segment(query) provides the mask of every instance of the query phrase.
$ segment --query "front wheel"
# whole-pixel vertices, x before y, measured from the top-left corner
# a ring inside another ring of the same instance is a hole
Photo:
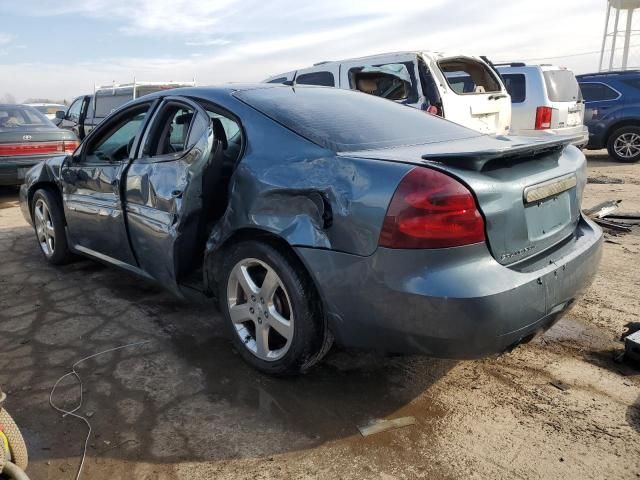
[[[319,299],[315,288],[301,264],[290,254],[285,253],[268,244],[255,241],[247,241],[231,246],[223,261],[219,285],[220,308],[223,314],[234,345],[245,360],[260,371],[275,375],[293,375],[301,373],[319,360],[327,350],[327,339],[331,336],[326,332]]]
[[[626,126],[615,131],[611,134],[607,143],[607,148],[609,155],[617,161],[628,163],[636,162],[640,160],[640,127],[630,126]]]
[[[60,203],[53,193],[45,189],[40,189],[35,192],[32,201],[32,215],[36,236],[41,250],[46,260],[53,265],[61,265],[66,263],[71,259],[71,254],[68,248],[64,223],[64,214]]]

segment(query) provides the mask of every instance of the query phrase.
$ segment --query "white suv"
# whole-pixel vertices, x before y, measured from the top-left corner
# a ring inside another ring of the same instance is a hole
[[[498,74],[483,58],[463,55],[445,55],[435,52],[400,52],[336,61],[318,63],[311,67],[275,75],[264,82],[316,85],[363,91],[438,115],[465,126],[487,134],[509,134],[511,118],[511,102],[507,91]]]
[[[584,114],[584,104],[578,83],[575,76],[571,70],[551,65],[528,65],[524,63],[496,64],[496,66],[511,96],[512,106],[512,117],[511,134],[528,136],[563,135],[575,137],[574,144],[584,146],[588,141],[588,128],[583,124]]]

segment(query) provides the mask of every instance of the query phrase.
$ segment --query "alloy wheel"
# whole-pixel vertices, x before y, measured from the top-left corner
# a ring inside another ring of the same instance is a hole
[[[45,201],[41,198],[36,201],[34,209],[34,221],[36,229],[36,234],[41,248],[45,255],[49,257],[55,252],[55,231],[49,209]]]
[[[257,357],[265,361],[274,361],[283,357],[289,349],[293,340],[294,326],[294,318],[291,301],[283,282],[273,268],[258,259],[248,258],[237,263],[232,270],[228,280],[227,291],[229,314],[236,332],[247,349]]]
[[[624,133],[616,138],[614,142],[614,152],[622,158],[628,159],[636,157],[640,154],[640,134],[629,132],[628,133]]]

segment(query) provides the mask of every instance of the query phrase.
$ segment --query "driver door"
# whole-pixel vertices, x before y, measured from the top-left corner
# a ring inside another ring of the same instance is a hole
[[[61,170],[64,209],[68,228],[68,235],[74,249],[114,263],[136,266],[136,262],[129,243],[123,213],[120,179],[132,156],[144,128],[151,103],[134,106],[109,119],[90,135],[75,154],[65,160]]]

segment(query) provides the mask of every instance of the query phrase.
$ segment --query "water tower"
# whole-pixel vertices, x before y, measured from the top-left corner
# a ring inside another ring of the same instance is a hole
[[[632,45],[630,45],[632,36],[640,34],[640,30],[633,28],[633,19],[634,11],[640,7],[640,0],[608,0],[606,18],[599,65],[599,71],[603,71],[619,69],[625,70],[629,68],[629,52]],[[619,37],[624,37],[624,42],[622,49],[622,53],[620,56],[620,46],[617,41]],[[608,56],[608,67],[604,67],[603,62],[607,54]],[[620,29],[620,23],[621,19],[624,24],[624,28]],[[613,30],[610,23],[613,12]]]

